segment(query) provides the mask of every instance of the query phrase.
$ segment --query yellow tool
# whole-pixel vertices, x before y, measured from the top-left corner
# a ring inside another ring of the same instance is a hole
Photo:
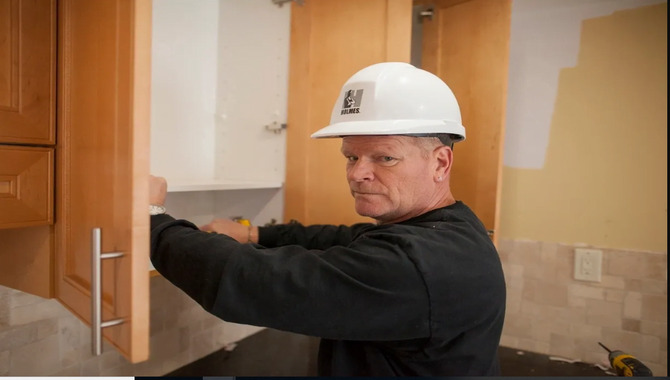
[[[601,343],[597,343],[609,352],[609,358],[612,368],[616,370],[618,376],[653,376],[652,371],[640,361],[631,355],[618,350],[611,350]]]
[[[241,217],[236,217],[232,218],[232,220],[240,224],[247,226],[251,226],[251,222],[247,219],[245,219]]]

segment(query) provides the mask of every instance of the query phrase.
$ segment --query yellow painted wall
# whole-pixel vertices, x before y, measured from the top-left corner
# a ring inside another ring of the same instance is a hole
[[[522,239],[566,243],[585,243],[591,246],[667,252],[667,2],[656,5],[616,12],[608,16],[586,20],[583,24],[577,67],[561,70],[545,165],[540,170],[505,167],[503,171],[500,236],[507,239]]]

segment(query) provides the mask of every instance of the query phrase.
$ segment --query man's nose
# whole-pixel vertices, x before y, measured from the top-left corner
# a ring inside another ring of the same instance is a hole
[[[371,162],[361,159],[359,159],[354,163],[349,166],[347,170],[347,177],[349,181],[353,181],[360,182],[374,179],[374,166]]]

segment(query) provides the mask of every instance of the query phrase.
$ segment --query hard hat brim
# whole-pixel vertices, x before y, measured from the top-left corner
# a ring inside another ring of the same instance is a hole
[[[456,142],[465,140],[465,128],[459,123],[446,120],[380,120],[378,121],[355,121],[334,123],[319,130],[311,135],[311,138],[329,138],[350,136],[371,135],[415,135],[438,134],[450,134],[458,136],[453,140]]]

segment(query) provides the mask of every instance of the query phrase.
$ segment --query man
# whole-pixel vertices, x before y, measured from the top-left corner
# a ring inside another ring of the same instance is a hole
[[[211,313],[227,321],[274,328],[322,338],[318,358],[319,376],[414,376],[499,375],[497,352],[505,311],[505,284],[499,257],[481,222],[467,206],[454,199],[449,186],[453,143],[465,139],[459,108],[452,91],[438,77],[405,63],[382,63],[366,67],[347,80],[334,107],[330,125],[316,132],[312,137],[342,137],[342,153],[346,159],[346,175],[358,214],[375,219],[377,223],[361,223],[350,226],[289,224],[263,227],[245,226],[226,219],[216,219],[201,229],[165,214],[152,216],[151,260],[157,270]],[[163,206],[166,184],[163,178],[151,177],[151,204]],[[358,100],[353,108],[342,101],[354,91]]]

